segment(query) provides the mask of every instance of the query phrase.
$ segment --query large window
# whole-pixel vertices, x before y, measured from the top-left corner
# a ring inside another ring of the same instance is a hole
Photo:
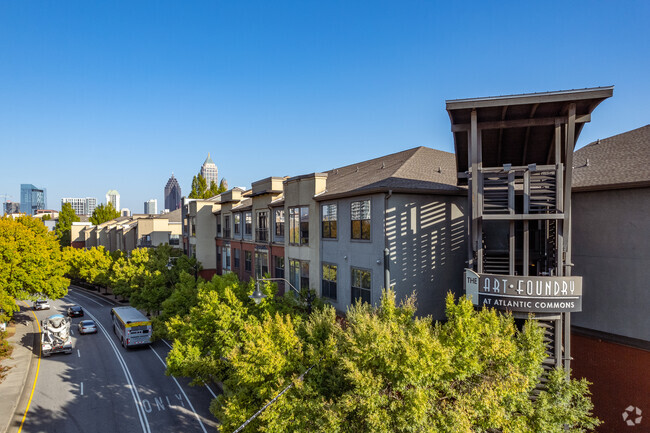
[[[233,228],[234,234],[240,234],[241,232],[241,214],[239,213],[237,213],[233,215],[234,224],[234,230]]]
[[[176,246],[178,246],[180,243],[180,235],[176,234],[170,234],[169,245]]]
[[[282,256],[274,256],[274,270],[275,272],[274,277],[279,278],[284,278],[284,257]]]
[[[360,269],[352,268],[351,271],[351,290],[352,300],[355,301],[359,299],[363,302],[371,303],[371,275],[370,271]]]
[[[256,278],[262,278],[269,273],[268,258],[268,251],[255,251],[255,272]]]
[[[268,237],[268,211],[261,211],[257,213],[256,232],[256,242],[267,242],[269,238]]]
[[[224,218],[223,225],[224,225],[223,230],[223,237],[226,238],[230,238],[231,236],[230,215],[229,215],[222,217]]]
[[[250,251],[245,251],[245,271],[250,272],[251,272],[252,268],[252,252]]]
[[[300,290],[304,289],[309,291],[309,262],[291,259],[289,261],[290,272],[289,279],[290,283],[297,289]]]
[[[222,250],[223,253],[222,256],[223,261],[222,266],[223,271],[230,271],[231,269],[231,255],[230,246],[224,246]]]
[[[196,236],[196,224],[195,217],[191,217],[190,222],[190,236]]]
[[[221,236],[222,225],[221,222],[221,214],[217,214],[219,215],[216,215],[217,227],[217,236]]]
[[[300,245],[308,244],[309,240],[309,209],[306,205],[301,207],[293,207],[289,208],[289,221],[290,237],[289,241],[291,244]]]
[[[370,209],[370,200],[364,200],[362,201],[356,201],[351,203],[351,227],[352,239],[357,239],[370,240],[370,235],[371,218]]]
[[[275,238],[283,238],[285,233],[285,214],[284,209],[277,209],[274,211],[275,219]]]
[[[240,249],[233,248],[233,257],[234,259],[233,268],[238,269],[239,269],[240,265]]]
[[[337,238],[337,204],[328,204],[326,205],[322,205],[322,238]]]
[[[335,300],[337,299],[337,265],[323,264],[322,269],[322,279],[321,296],[329,298]]]
[[[217,268],[221,263],[222,265],[222,247],[217,246],[216,248]],[[222,268],[223,270],[223,267]]]
[[[244,217],[245,227],[244,234],[248,236],[252,235],[252,212],[249,211],[244,213]]]

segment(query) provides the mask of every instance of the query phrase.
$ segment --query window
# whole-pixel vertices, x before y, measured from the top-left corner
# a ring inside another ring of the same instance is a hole
[[[275,212],[275,234],[276,238],[280,238],[284,237],[285,231],[285,216],[284,209],[276,209]]]
[[[337,266],[335,265],[323,264],[322,269],[322,288],[321,292],[322,296],[335,300],[337,299]]]
[[[252,235],[252,212],[249,211],[244,213],[245,228],[244,233],[246,235]]]
[[[240,234],[241,232],[241,214],[239,213],[233,215],[234,234]]]
[[[217,224],[217,236],[221,236],[221,231],[222,227],[221,220],[221,214],[219,214],[216,216]]]
[[[257,213],[256,234],[256,241],[261,242],[268,242],[268,212],[262,211]]]
[[[337,204],[330,204],[328,205],[322,205],[322,238],[337,238]]]
[[[231,266],[230,246],[225,246],[222,248],[223,254],[222,253],[223,261],[222,265],[223,271],[230,271],[231,267]]]
[[[360,299],[362,302],[371,303],[371,275],[370,271],[360,269],[352,268],[351,283],[351,292],[353,301]]]
[[[279,278],[284,278],[284,257],[282,256],[274,256],[274,273],[275,271],[274,277]]]
[[[238,269],[239,269],[240,265],[240,250],[238,249],[233,248],[233,257],[234,259],[233,268]]]
[[[290,259],[290,283],[298,290],[303,290],[301,289],[309,290],[309,261],[303,261]]]
[[[245,251],[245,271],[250,272],[252,268],[252,252],[250,251]]]
[[[302,207],[293,207],[289,208],[289,217],[290,239],[291,244],[301,245],[308,244],[309,240],[309,209],[306,205]]]
[[[230,215],[226,215],[228,216],[224,216],[224,221],[223,234],[224,238],[230,238],[231,234],[230,221]]]
[[[180,243],[180,235],[176,234],[170,234],[170,236],[169,245],[173,245],[178,246]]]
[[[351,203],[351,211],[352,239],[359,239],[370,240],[370,224],[371,220],[370,209],[370,200],[365,200],[361,201],[356,201]]]
[[[190,236],[196,236],[196,226],[195,219],[193,216],[190,220]]]
[[[222,248],[218,246],[216,248],[217,266],[218,268],[219,264],[222,264],[222,252],[221,254]],[[223,270],[223,267],[222,268]]]
[[[255,270],[256,278],[262,278],[269,273],[268,258],[268,251],[255,251]]]

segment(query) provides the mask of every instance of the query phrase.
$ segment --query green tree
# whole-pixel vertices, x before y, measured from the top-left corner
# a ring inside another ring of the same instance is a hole
[[[111,220],[119,217],[121,213],[114,208],[113,204],[109,202],[107,205],[101,204],[94,209],[92,215],[89,219],[92,224],[98,225]]]
[[[0,310],[5,310],[0,317],[0,321],[5,320],[18,310],[16,300],[32,299],[39,296],[57,299],[66,295],[69,281],[64,275],[67,269],[58,241],[54,233],[48,231],[41,221],[30,216],[22,216],[15,219],[11,217],[0,217]]]
[[[80,221],[80,218],[76,214],[70,203],[64,203],[60,212],[58,220],[55,226],[55,232],[57,236],[62,247],[70,246],[71,242],[71,229],[72,223]]]
[[[110,282],[111,268],[113,263],[113,259],[103,246],[89,248],[88,249],[64,248],[64,257],[68,264],[68,276],[74,280],[82,280],[90,284],[104,287],[108,286]]]
[[[189,198],[198,199],[202,199],[211,197],[206,180],[201,173],[199,173],[193,177],[191,190]]]
[[[228,184],[226,179],[224,178],[222,178],[219,184],[218,190],[218,194],[222,193],[228,190]]]

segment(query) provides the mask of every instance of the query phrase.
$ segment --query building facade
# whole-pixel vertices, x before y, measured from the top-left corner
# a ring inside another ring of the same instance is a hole
[[[29,215],[35,215],[37,210],[47,208],[47,196],[45,188],[39,188],[31,184],[21,184],[21,195],[20,212]]]
[[[112,203],[114,208],[118,211],[120,211],[120,194],[115,190],[109,190],[106,194],[106,203]]]
[[[8,215],[20,213],[20,203],[10,201],[6,201],[4,205],[4,213]]]
[[[207,188],[210,188],[212,182],[218,185],[218,169],[216,165],[212,160],[209,153],[201,168],[200,172],[204,179],[206,180]]]
[[[181,199],[182,197],[181,188],[178,181],[172,173],[164,189],[164,209],[171,211],[181,208]]]
[[[70,203],[73,209],[77,215],[83,215],[90,216],[94,211],[97,205],[97,198],[85,197],[87,198],[61,198],[61,206],[66,203]]]
[[[157,200],[155,199],[151,199],[149,200],[144,202],[144,214],[152,214],[154,215],[158,213],[157,210]]]

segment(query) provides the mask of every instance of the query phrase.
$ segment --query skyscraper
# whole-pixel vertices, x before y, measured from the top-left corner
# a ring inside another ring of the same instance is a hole
[[[120,209],[120,194],[115,190],[109,190],[106,195],[106,204],[111,203],[112,203],[114,207],[118,212]]]
[[[147,214],[157,214],[157,199],[151,199],[145,202],[144,203],[144,213]]]
[[[203,164],[201,168],[201,175],[206,179],[207,188],[210,188],[211,182],[215,182],[218,186],[218,170],[216,164],[212,160],[208,152],[208,156]]]
[[[30,215],[34,215],[38,209],[44,209],[47,207],[46,190],[45,188],[37,188],[36,186],[29,184],[21,184],[21,195],[20,212]]]
[[[94,211],[96,207],[97,203],[97,198],[87,197],[85,198],[61,198],[61,206],[66,203],[70,203],[73,209],[77,215],[86,215],[90,216]]]
[[[170,211],[172,211],[180,208],[181,204],[181,188],[177,180],[172,173],[172,175],[169,179],[165,187],[164,192],[164,208]]]

